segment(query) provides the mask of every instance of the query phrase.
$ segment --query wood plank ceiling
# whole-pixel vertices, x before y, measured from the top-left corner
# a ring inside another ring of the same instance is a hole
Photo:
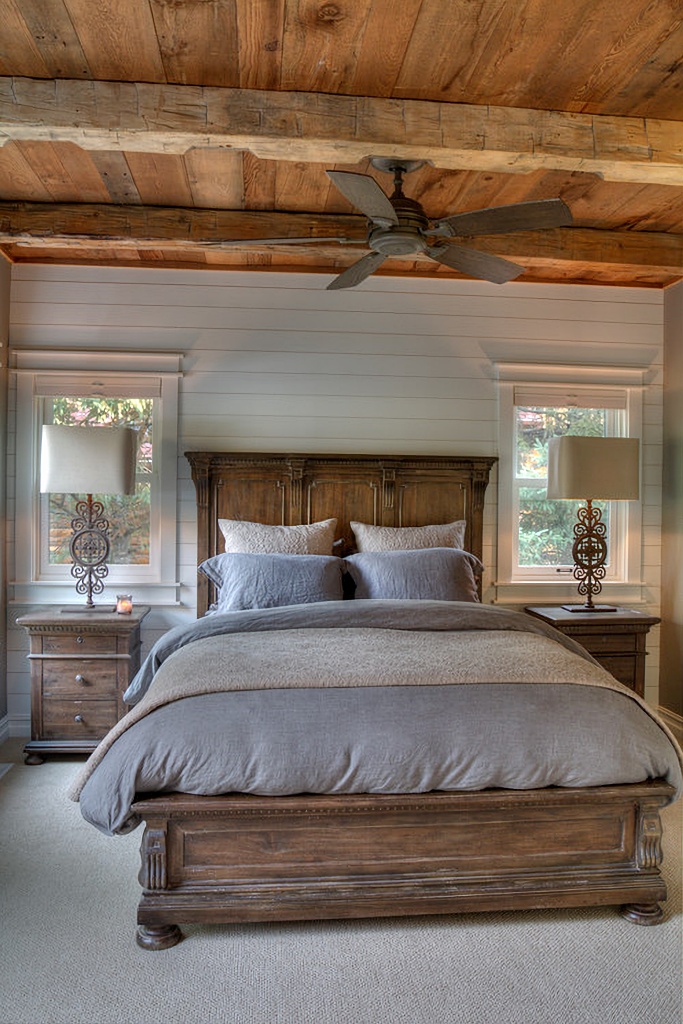
[[[389,193],[392,177],[371,167],[370,156],[396,156],[429,161],[405,180],[406,193],[421,203],[430,219],[491,206],[560,196],[572,210],[574,226],[477,238],[469,244],[524,265],[523,280],[664,287],[683,278],[683,5],[677,0],[217,0],[3,0],[0,33],[0,252],[12,263],[77,263],[338,273],[366,253],[367,221],[336,189],[324,171],[333,168],[373,175]],[[387,259],[378,273],[455,278],[458,273],[422,255]],[[260,238],[307,239],[303,244],[262,244]]]

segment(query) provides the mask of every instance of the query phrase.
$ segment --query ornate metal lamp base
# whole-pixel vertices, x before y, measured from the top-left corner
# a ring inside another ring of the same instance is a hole
[[[109,526],[108,520],[104,516],[104,506],[100,501],[93,501],[92,495],[88,494],[86,499],[76,503],[76,514],[71,522],[72,534],[69,547],[72,560],[71,574],[76,580],[76,592],[87,596],[86,609],[95,609],[93,595],[101,593],[104,589],[104,580],[108,573],[107,561],[110,551],[110,546],[108,534]]]
[[[603,579],[606,572],[605,564],[607,556],[606,525],[602,520],[601,510],[593,505],[591,499],[587,499],[586,506],[579,509],[577,515],[578,521],[573,530],[574,538],[572,553],[574,564],[573,576],[579,581],[578,592],[586,598],[584,604],[562,605],[567,610],[578,613],[604,612],[617,611],[616,605],[594,605],[593,596],[601,593]]]

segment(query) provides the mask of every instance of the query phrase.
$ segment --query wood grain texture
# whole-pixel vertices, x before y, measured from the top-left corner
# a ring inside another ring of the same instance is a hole
[[[427,160],[441,168],[524,174],[542,168],[595,173],[609,180],[680,186],[683,182],[680,152],[683,141],[683,124],[677,121],[504,107],[330,95],[309,92],[221,89],[203,86],[163,86],[142,82],[58,80],[46,83],[23,78],[0,79],[0,141],[70,141],[89,149],[184,153],[195,146],[218,146],[249,150],[261,158],[312,163],[356,162],[372,155],[389,157],[398,151],[406,158]]]
[[[304,257],[314,260],[319,271],[348,266],[367,251],[365,221],[353,215],[322,215],[313,221],[303,213],[275,214],[258,211],[227,211],[213,207],[216,201],[229,194],[235,207],[243,204],[239,156],[235,156],[232,170],[223,157],[210,158],[205,150],[193,152],[191,177],[177,176],[177,196],[190,192],[196,202],[203,192],[210,210],[145,206],[131,174],[115,179],[128,185],[116,206],[65,203],[57,205],[0,202],[0,244],[21,243],[23,253],[52,249],[67,252],[69,245],[85,259],[109,242],[120,251],[133,249],[142,256],[155,242],[161,251],[174,251],[178,260],[190,260],[188,248],[209,252],[214,263],[241,261],[245,252],[280,268]],[[476,238],[475,249],[503,256],[527,267],[525,277],[530,280],[538,269],[541,275],[550,267],[563,268],[567,278],[581,279],[581,268],[603,269],[605,282],[619,274],[624,283],[638,276],[639,282],[676,279],[683,262],[683,235],[655,232],[617,232],[562,228],[540,232],[523,232]],[[297,165],[282,165],[275,186],[281,195],[290,194],[294,208],[301,193],[302,177]],[[394,259],[386,273],[433,273],[433,261],[422,257],[417,259]],[[92,154],[108,182],[112,165],[123,158],[116,154]],[[155,186],[143,174],[142,185],[148,191]],[[455,276],[445,267],[439,267],[440,276]],[[207,170],[210,162],[218,166],[211,178]],[[278,244],[263,244],[263,238],[278,239]],[[137,197],[141,200],[138,207],[127,205]],[[173,158],[159,156],[159,162]]]
[[[138,909],[138,943],[146,949],[166,948],[183,938],[178,924],[335,919],[590,906],[622,906],[625,916],[636,923],[655,923],[662,918],[658,903],[667,896],[659,870],[661,859],[660,808],[670,801],[673,789],[662,781],[600,788],[397,795],[259,797],[242,795],[198,797],[175,794],[141,799],[133,808],[145,821],[139,880],[143,890]]]
[[[304,213],[312,224],[324,213],[352,213],[324,176],[325,167],[372,173],[368,157],[397,155],[431,162],[410,178],[411,194],[436,216],[539,198],[561,197],[571,206],[577,229],[641,236],[631,253],[655,251],[641,262],[604,259],[598,243],[588,255],[564,238],[558,258],[545,246],[526,266],[525,281],[610,283],[661,288],[683,278],[681,265],[659,269],[658,242],[650,233],[680,234],[683,14],[675,0],[594,0],[561,5],[554,0],[473,0],[461,5],[448,0],[359,0],[217,0],[187,3],[164,0],[6,0],[0,74],[15,85],[3,94],[14,124],[3,129],[20,148],[0,147],[1,197],[20,201],[138,203],[181,209],[254,210]],[[341,271],[355,260],[350,253],[336,261],[323,247],[276,254],[263,245],[223,253],[212,248],[179,252],[173,241],[142,242],[130,252],[113,236],[86,248],[65,236],[58,250],[0,242],[0,252],[12,262],[124,263],[128,265]],[[377,272],[384,276],[457,277],[457,272],[425,258],[388,260]],[[59,211],[54,209],[53,235],[59,234]],[[81,162],[64,150],[68,144],[84,157]]]

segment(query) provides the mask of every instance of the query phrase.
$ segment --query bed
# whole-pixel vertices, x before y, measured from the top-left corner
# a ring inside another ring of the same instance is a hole
[[[165,949],[180,941],[182,923],[227,923],[436,914],[508,909],[613,905],[635,924],[661,921],[666,889],[661,873],[661,811],[681,790],[680,752],[666,728],[637,696],[617,682],[573,641],[528,615],[481,603],[484,496],[494,459],[481,457],[356,457],[188,452],[197,498],[198,613],[196,623],[169,631],[154,647],[126,695],[132,709],[91,756],[71,788],[86,818],[104,832],[125,832],[143,823],[137,941],[144,949]]]

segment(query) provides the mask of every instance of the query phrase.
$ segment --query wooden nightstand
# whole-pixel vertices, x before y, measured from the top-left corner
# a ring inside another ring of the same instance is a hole
[[[140,664],[140,627],[149,607],[134,607],[130,616],[100,611],[47,609],[21,616],[16,622],[26,628],[30,637],[31,693],[31,740],[24,748],[26,764],[40,764],[48,753],[90,753],[109,730],[128,710],[121,697]]]
[[[631,609],[620,608],[614,612],[571,612],[559,606],[526,607],[526,612],[553,626],[582,645],[616,678],[643,697],[644,691],[646,637],[650,628],[660,622],[659,618]]]

